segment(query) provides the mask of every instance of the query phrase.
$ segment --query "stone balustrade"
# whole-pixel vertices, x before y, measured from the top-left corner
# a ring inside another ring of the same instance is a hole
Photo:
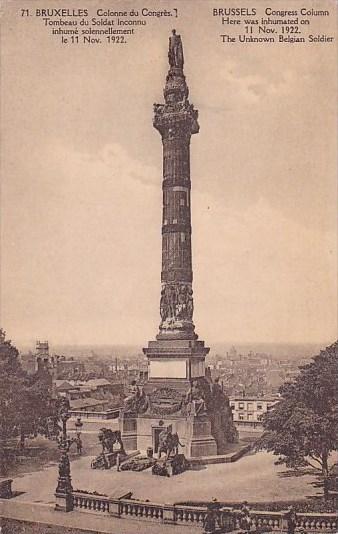
[[[250,516],[253,527],[256,528],[261,529],[265,527],[270,531],[282,531],[282,525],[283,513],[281,512],[250,510]],[[236,516],[236,527],[239,527],[240,519],[240,513],[241,512],[237,511]]]
[[[307,533],[318,532],[337,532],[337,515],[333,513],[297,513],[297,527],[303,528]]]
[[[174,505],[174,517],[177,524],[185,525],[189,525],[198,524],[202,525],[207,511],[206,507]]]
[[[206,506],[167,505],[124,498],[119,499],[73,491],[73,508],[77,510],[104,514],[122,518],[129,518],[187,526],[202,526],[207,510]],[[334,534],[337,530],[337,515],[333,513],[297,513],[297,527],[305,530],[307,534],[329,533]],[[287,525],[284,517],[285,512],[281,511],[277,512],[271,511],[250,510],[250,516],[253,527],[262,531],[266,527],[267,532],[287,532]],[[219,512],[219,519],[224,530],[229,532],[240,529],[240,510],[228,507],[222,507]]]
[[[108,497],[107,497],[79,492],[73,492],[73,508],[78,509],[81,511],[89,511],[96,512],[109,513],[109,509],[110,501]]]
[[[132,518],[132,517],[140,519],[151,520],[162,522],[164,514],[163,513],[163,508],[164,508],[162,504],[157,504],[145,501],[136,501],[129,499],[118,499],[119,509],[119,516]]]

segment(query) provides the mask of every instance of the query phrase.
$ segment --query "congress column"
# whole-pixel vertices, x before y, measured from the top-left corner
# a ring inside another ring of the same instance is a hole
[[[198,113],[188,99],[188,89],[183,71],[183,49],[180,37],[174,30],[169,42],[169,69],[164,90],[165,104],[155,106],[154,126],[161,134],[163,146],[163,209],[162,232],[162,269],[161,278],[162,286],[160,304],[161,321],[159,339],[170,338],[195,339],[193,320],[191,233],[190,180],[190,141],[191,135],[199,131],[199,126],[197,121]]]
[[[169,68],[164,89],[164,104],[155,104],[153,125],[161,135],[163,147],[163,172],[162,259],[160,307],[161,322],[156,340],[150,341],[147,348],[143,349],[148,358],[148,381],[144,389],[149,392],[159,387],[168,393],[170,387],[187,391],[193,378],[205,377],[205,357],[209,350],[202,341],[198,340],[193,321],[193,296],[192,283],[193,279],[191,243],[190,164],[190,144],[191,136],[199,132],[198,113],[188,99],[189,92],[183,70],[184,59],[181,37],[173,30],[169,43]]]

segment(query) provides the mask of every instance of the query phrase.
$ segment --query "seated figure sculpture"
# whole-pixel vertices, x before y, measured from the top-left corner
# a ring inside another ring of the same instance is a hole
[[[198,386],[198,381],[193,381],[188,392],[187,391],[185,402],[188,407],[188,414],[196,416],[203,415],[207,413],[205,400],[202,389]]]
[[[149,400],[143,389],[138,386],[136,380],[132,380],[130,387],[130,391],[129,395],[125,398],[124,403],[123,411],[126,413],[131,412],[140,413],[144,413],[148,408],[149,404]]]
[[[136,380],[133,380],[130,385],[130,390],[129,395],[125,398],[124,403],[124,411],[136,411],[138,400],[140,396],[140,390],[136,382]]]

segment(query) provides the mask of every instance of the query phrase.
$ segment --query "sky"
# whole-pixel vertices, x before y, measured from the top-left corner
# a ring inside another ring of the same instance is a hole
[[[211,13],[214,4],[223,8],[224,2],[181,0],[178,4],[178,17],[147,17],[147,25],[137,29],[126,45],[64,45],[37,17],[21,17],[19,11],[27,5],[32,11],[40,2],[8,1],[3,3],[1,68],[2,72],[1,251],[1,324],[16,343],[29,343],[37,339],[49,339],[51,343],[145,344],[158,333],[161,259],[162,148],[160,136],[152,126],[153,102],[162,102],[167,65],[168,37],[173,26],[182,37],[190,100],[199,111],[200,133],[191,140],[192,221],[195,321],[197,334],[209,344],[214,342],[327,343],[334,341],[337,329],[336,271],[337,267],[336,212],[336,45],[230,45],[221,43],[222,25]],[[331,17],[316,22],[318,31],[335,32],[334,2],[320,2],[330,8]],[[112,8],[111,2],[67,2],[67,8]],[[128,9],[143,6],[138,0],[114,2],[114,8]],[[150,6],[176,7],[173,1],[146,4]],[[64,7],[63,2],[55,1],[52,6]],[[318,6],[315,2],[305,1],[306,6]],[[287,2],[291,8],[300,4]],[[286,4],[276,1],[273,7]]]

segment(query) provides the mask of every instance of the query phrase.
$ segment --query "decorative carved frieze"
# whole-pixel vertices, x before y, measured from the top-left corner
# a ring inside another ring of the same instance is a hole
[[[160,313],[162,322],[170,320],[186,320],[191,321],[193,316],[193,292],[190,284],[164,284],[161,291],[160,308]]]

